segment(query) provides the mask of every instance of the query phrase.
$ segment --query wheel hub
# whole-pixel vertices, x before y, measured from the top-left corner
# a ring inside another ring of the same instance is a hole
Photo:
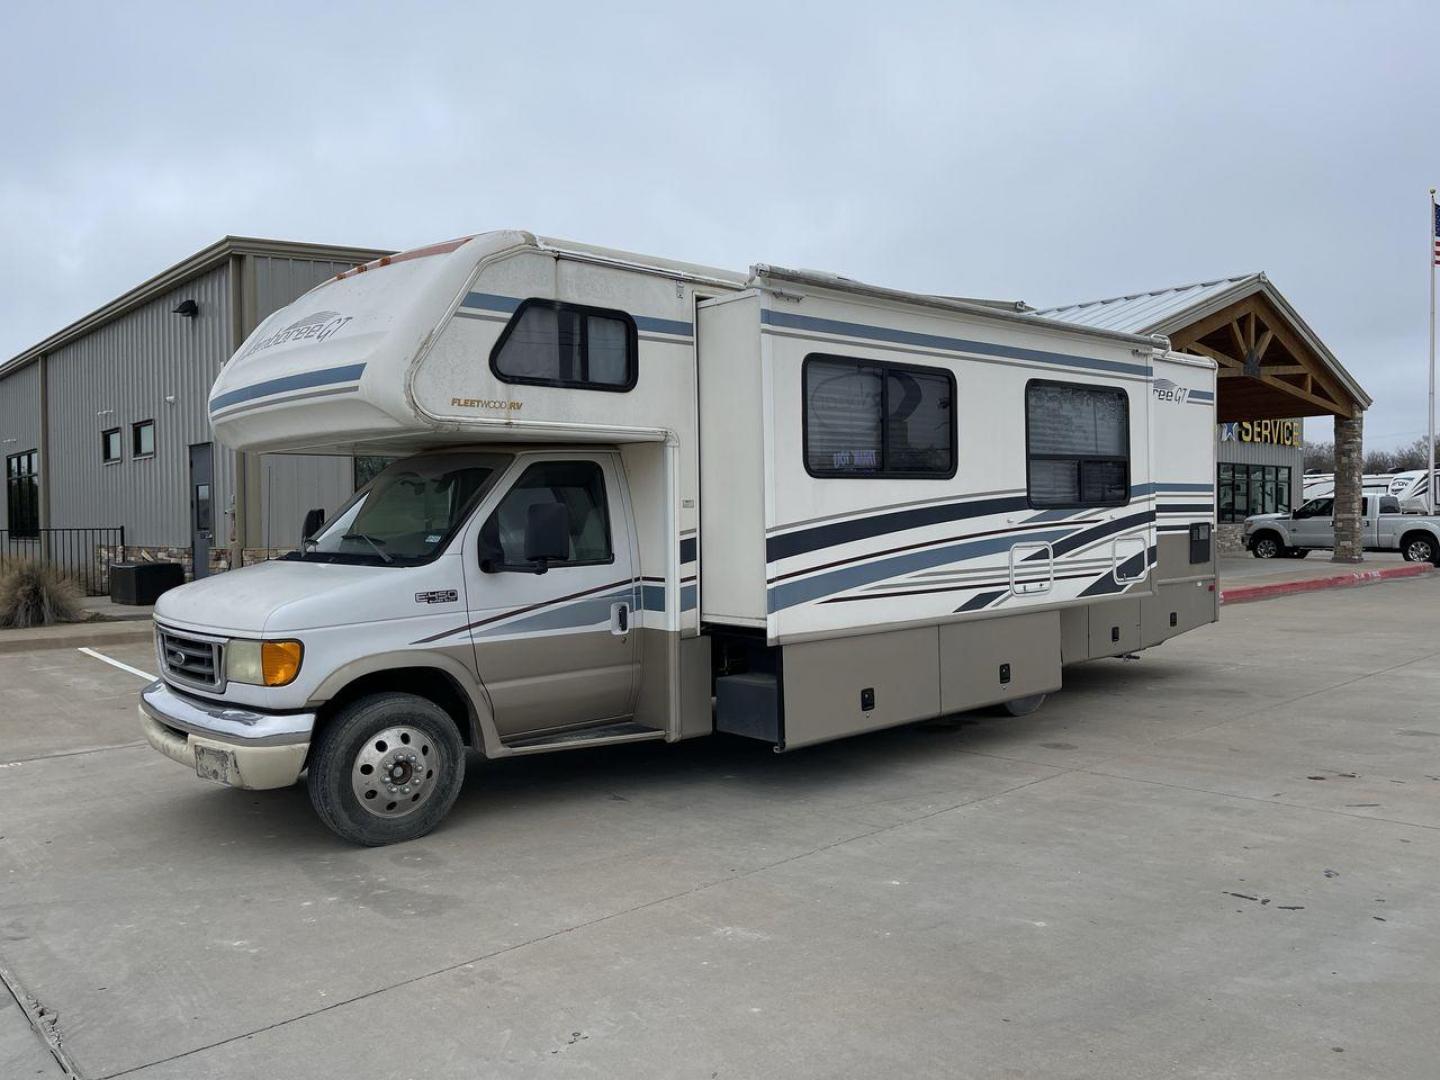
[[[417,728],[397,724],[370,737],[355,755],[351,768],[352,788],[359,805],[367,812],[381,818],[399,818],[415,812],[427,802],[436,789],[435,775],[439,765],[437,746],[427,734]]]

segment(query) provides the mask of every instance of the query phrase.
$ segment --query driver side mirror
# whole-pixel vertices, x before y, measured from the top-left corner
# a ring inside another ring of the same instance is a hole
[[[569,557],[570,545],[570,517],[568,509],[564,504],[556,502],[533,505],[528,508],[524,550],[525,560],[531,564],[536,574],[546,572],[550,561],[564,561]]]
[[[325,511],[321,508],[312,508],[306,512],[302,525],[301,536],[302,543],[309,540],[319,531],[325,520]]]

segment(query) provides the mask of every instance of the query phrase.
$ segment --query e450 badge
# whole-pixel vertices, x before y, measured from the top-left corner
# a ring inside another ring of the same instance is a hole
[[[458,601],[458,591],[453,589],[421,592],[415,593],[415,602],[419,604],[437,604],[454,602]]]

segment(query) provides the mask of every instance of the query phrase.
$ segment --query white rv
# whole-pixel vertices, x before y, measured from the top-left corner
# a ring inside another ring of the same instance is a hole
[[[489,758],[731,731],[785,750],[989,704],[1024,714],[1061,685],[1064,664],[1131,653],[1217,619],[1213,517],[1215,371],[1211,360],[1171,353],[1165,341],[1070,326],[995,308],[768,266],[738,273],[498,231],[381,259],[324,283],[259,326],[223,370],[209,401],[216,437],[241,451],[388,455],[399,458],[286,557],[166,592],[156,609],[159,679],[142,693],[141,718],[152,745],[206,777],[253,789],[307,782],[315,810],[340,835],[367,845],[407,839],[433,828],[459,793],[467,747]]]

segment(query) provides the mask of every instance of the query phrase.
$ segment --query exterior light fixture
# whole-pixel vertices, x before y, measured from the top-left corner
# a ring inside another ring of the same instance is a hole
[[[193,318],[199,313],[199,305],[194,299],[185,299],[172,312],[185,318]]]

